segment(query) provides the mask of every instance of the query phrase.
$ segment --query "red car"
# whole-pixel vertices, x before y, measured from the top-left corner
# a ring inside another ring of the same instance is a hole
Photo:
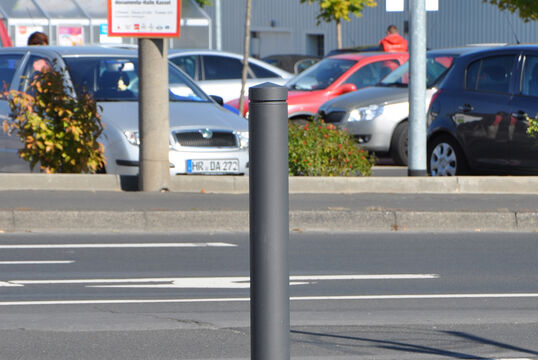
[[[358,89],[376,84],[390,72],[408,60],[408,53],[392,52],[372,52],[365,53],[342,54],[328,57],[315,64],[287,82],[285,86],[289,88],[288,97],[288,119],[301,122],[307,121],[316,114],[320,105],[333,98]],[[239,99],[234,99],[226,104],[239,109]],[[244,115],[248,113],[248,101],[245,101]]]

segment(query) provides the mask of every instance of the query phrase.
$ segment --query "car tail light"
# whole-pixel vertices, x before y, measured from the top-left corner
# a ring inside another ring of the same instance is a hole
[[[443,91],[444,90],[440,89],[436,92],[435,92],[431,98],[430,103],[428,107],[428,110],[426,114],[427,127],[429,127],[433,121],[434,117],[438,116],[436,115],[438,114],[433,112],[432,106],[435,102],[438,97]]]
[[[437,98],[443,91],[444,90],[440,89],[436,92],[435,92],[431,98],[430,103],[428,107],[428,113],[430,109],[432,104],[434,103]]]

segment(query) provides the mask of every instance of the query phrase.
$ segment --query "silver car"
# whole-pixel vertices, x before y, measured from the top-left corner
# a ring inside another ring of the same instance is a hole
[[[73,84],[76,91],[89,91],[102,108],[101,119],[105,129],[99,139],[105,148],[106,165],[105,172],[115,174],[138,175],[139,155],[138,111],[138,64],[136,51],[99,47],[34,47],[0,49],[0,81],[11,89],[26,90],[27,84],[24,78],[30,78],[35,61],[43,59],[51,67],[68,70],[68,85]],[[248,121],[222,107],[206,94],[187,76],[179,68],[169,64],[170,124],[169,146],[170,174],[248,174]],[[29,172],[29,165],[18,157],[17,150],[23,145],[16,136],[6,134],[0,127],[0,172]],[[0,100],[0,123],[9,118],[10,109],[7,100]]]
[[[389,154],[397,165],[407,165],[408,160],[407,151],[408,134],[409,98],[408,90],[409,74],[409,63],[407,62],[396,69],[375,86],[365,88],[337,97],[322,104],[318,111],[317,118],[347,129],[364,149],[380,154]],[[452,65],[457,56],[471,49],[469,48],[433,50],[427,53],[427,85],[426,100],[428,105],[432,96],[436,91],[435,87],[439,84]]]
[[[207,94],[220,96],[226,102],[240,97],[242,74],[243,60],[243,56],[235,53],[213,50],[183,50],[169,49],[168,59],[190,76]],[[265,62],[252,58],[248,58],[248,65],[249,63],[245,97],[248,95],[248,87],[254,86],[264,82],[271,82],[281,86],[294,75],[293,74]]]

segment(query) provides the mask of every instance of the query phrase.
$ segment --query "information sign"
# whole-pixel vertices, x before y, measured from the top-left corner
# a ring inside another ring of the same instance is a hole
[[[180,33],[180,0],[108,0],[108,36],[141,37],[161,38],[162,37],[179,37]]]

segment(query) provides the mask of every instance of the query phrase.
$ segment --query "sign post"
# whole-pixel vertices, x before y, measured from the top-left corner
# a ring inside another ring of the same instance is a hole
[[[426,52],[427,48],[426,43],[426,11],[439,11],[439,0],[409,0],[410,25],[409,70],[409,110],[408,145],[408,176],[427,176],[426,112],[427,110],[426,97]],[[405,3],[404,0],[386,0],[386,12],[403,12]]]
[[[426,17],[425,0],[410,0],[410,33],[411,39],[409,53],[409,121],[408,144],[408,176],[427,176],[426,123],[426,50]]]
[[[179,36],[180,32],[180,0],[108,0],[108,36],[138,37],[139,77],[139,133],[140,142],[139,155],[139,172],[138,183],[140,191],[168,191],[170,176],[169,163],[169,105],[167,43],[164,39]]]

